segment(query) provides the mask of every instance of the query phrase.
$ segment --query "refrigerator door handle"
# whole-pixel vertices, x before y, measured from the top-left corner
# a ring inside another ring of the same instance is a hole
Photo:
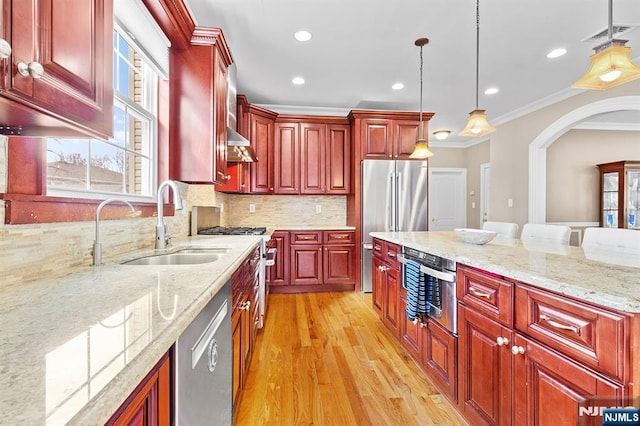
[[[390,220],[389,225],[389,231],[396,231],[396,201],[397,203],[396,196],[395,172],[389,173],[390,183],[389,181],[390,189],[390,198],[389,203],[391,214],[389,217]]]
[[[368,250],[373,250],[373,244],[371,243],[362,243],[362,245],[363,249]]]
[[[407,200],[410,198],[404,198],[402,193],[400,192],[404,189],[402,185],[402,172],[396,172],[396,219],[395,221],[396,231],[402,231],[408,229],[401,229],[401,222],[405,222],[402,219],[405,213],[404,210],[406,207],[406,205],[400,201],[402,196],[403,200]]]

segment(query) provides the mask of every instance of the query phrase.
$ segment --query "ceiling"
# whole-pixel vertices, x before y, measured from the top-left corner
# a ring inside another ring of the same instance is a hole
[[[197,25],[222,28],[237,68],[238,93],[245,94],[251,103],[266,106],[279,112],[340,114],[355,109],[419,110],[420,80],[419,48],[414,45],[416,38],[427,37],[431,41],[424,49],[424,89],[423,110],[436,113],[430,123],[430,130],[447,129],[453,131],[446,144],[468,146],[470,139],[456,135],[464,127],[468,113],[475,109],[476,12],[473,0],[185,0]],[[588,69],[593,47],[604,41],[583,41],[608,27],[608,0],[481,0],[480,5],[480,42],[479,109],[486,109],[491,123],[497,125],[530,111],[581,92],[569,87]],[[629,40],[634,62],[640,62],[640,5],[639,0],[614,0],[613,24],[633,27],[629,31],[615,37]],[[314,37],[303,44],[293,38],[294,31],[307,29]],[[560,47],[567,49],[567,54],[557,59],[546,59],[547,52]],[[292,85],[291,78],[301,75],[307,82],[301,86]],[[483,93],[487,87],[497,87],[500,91],[492,96]],[[391,85],[397,82],[405,83],[404,90],[392,90]],[[640,113],[630,115],[630,120],[640,123]]]

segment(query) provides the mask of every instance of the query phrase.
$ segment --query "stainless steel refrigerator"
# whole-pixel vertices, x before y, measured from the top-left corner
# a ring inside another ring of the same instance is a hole
[[[372,288],[372,238],[369,234],[376,231],[384,232],[401,231],[427,231],[427,181],[428,173],[426,161],[403,160],[362,160],[362,186],[361,261],[362,272],[361,277],[361,287],[364,292],[370,292]]]

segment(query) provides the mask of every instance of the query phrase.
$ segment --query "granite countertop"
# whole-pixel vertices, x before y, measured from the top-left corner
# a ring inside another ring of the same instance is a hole
[[[497,237],[485,245],[474,245],[461,242],[453,232],[373,232],[371,236],[454,260],[459,263],[478,268],[545,289],[610,308],[633,313],[640,313],[640,251],[617,251],[589,250],[576,247],[524,242],[518,239],[513,239]]]
[[[228,247],[229,251],[214,263],[191,265],[161,266],[135,266],[112,263],[98,267],[86,266],[69,275],[44,278],[40,280],[0,288],[0,322],[2,329],[0,340],[0,424],[49,425],[71,424],[84,425],[104,424],[220,288],[226,283],[245,258],[260,242],[260,236],[198,236],[176,242],[166,250],[148,250],[133,252],[119,261],[161,252],[172,252],[187,247]]]

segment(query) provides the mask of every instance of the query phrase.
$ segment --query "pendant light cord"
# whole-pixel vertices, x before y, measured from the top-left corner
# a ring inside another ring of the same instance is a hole
[[[613,38],[613,10],[612,12],[613,6],[613,0],[609,0],[608,4],[609,8],[608,19],[608,39],[610,42]]]
[[[476,0],[476,100],[476,110],[480,109],[479,108],[479,43],[479,31],[480,25],[479,4],[479,0]]]
[[[420,46],[420,112],[419,119],[420,125],[418,135],[419,140],[424,140],[423,119],[423,46]]]

